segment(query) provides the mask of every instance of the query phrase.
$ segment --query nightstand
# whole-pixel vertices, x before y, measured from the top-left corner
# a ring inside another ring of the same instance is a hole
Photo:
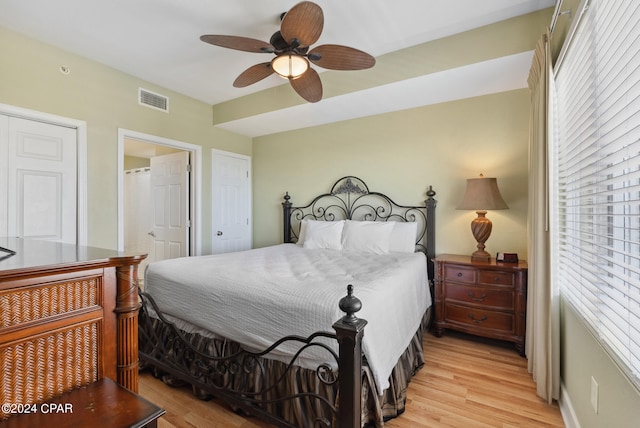
[[[480,262],[472,261],[470,256],[445,254],[435,258],[435,335],[440,338],[446,328],[485,337],[513,342],[520,355],[524,357],[524,348],[526,324],[527,287],[527,264],[524,260],[517,263],[502,263],[492,259],[488,262]]]

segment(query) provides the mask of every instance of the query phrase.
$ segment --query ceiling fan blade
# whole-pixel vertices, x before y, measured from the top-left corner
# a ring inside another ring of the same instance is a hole
[[[308,54],[308,59],[315,64],[326,69],[339,70],[358,70],[367,69],[373,67],[376,61],[374,57],[360,50],[346,46],[331,44],[316,46]]]
[[[274,48],[269,43],[256,39],[238,36],[224,35],[204,35],[199,38],[204,42],[218,46],[238,50],[257,53],[270,53],[274,52]]]
[[[323,91],[321,80],[317,72],[310,67],[303,75],[296,79],[291,79],[290,83],[294,90],[303,98],[309,102],[315,103],[322,99]]]
[[[300,46],[305,47],[315,43],[321,35],[324,23],[323,10],[316,4],[308,1],[304,1],[297,4],[286,13],[281,23],[281,33],[287,43],[292,44],[292,40],[297,39]]]
[[[239,88],[245,87],[257,82],[269,76],[274,73],[270,61],[265,63],[261,63],[250,67],[240,74],[234,81],[233,86]]]

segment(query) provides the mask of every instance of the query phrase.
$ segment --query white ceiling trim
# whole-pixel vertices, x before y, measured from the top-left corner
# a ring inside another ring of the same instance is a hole
[[[218,124],[216,127],[253,138],[266,135],[381,114],[445,102],[523,88],[527,87],[527,79],[534,51],[529,51],[481,62],[348,94],[325,99],[315,104],[304,104],[280,110]]]

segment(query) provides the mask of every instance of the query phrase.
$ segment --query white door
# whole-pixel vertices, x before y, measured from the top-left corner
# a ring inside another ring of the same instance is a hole
[[[251,223],[250,219],[251,201],[250,170],[250,158],[244,156],[216,150],[212,152],[212,207],[213,223],[212,250],[214,254],[246,250],[251,248]]]
[[[152,227],[149,232],[152,242],[149,262],[189,255],[189,152],[179,152],[162,156],[152,157],[150,162],[151,170],[151,201],[153,209]]]
[[[77,239],[77,133],[75,129],[19,118],[2,116],[0,123],[0,134],[6,133],[0,140],[0,157],[5,158],[0,166],[6,173],[0,181],[0,204],[7,208],[0,218],[3,224],[0,234],[30,238],[37,238],[75,244]]]

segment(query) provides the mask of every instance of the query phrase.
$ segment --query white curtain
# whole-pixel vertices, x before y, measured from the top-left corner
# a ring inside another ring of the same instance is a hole
[[[124,222],[124,251],[131,253],[149,254],[150,250],[150,237],[148,234],[151,230],[152,223],[151,198],[151,177],[150,168],[145,168],[125,171],[124,178],[124,198],[123,202]],[[142,280],[144,269],[148,261],[146,260],[141,263],[138,271],[140,280]]]
[[[538,42],[528,80],[531,98],[530,136],[529,147],[529,194],[528,217],[528,256],[529,260],[526,343],[525,350],[528,360],[528,367],[537,386],[537,394],[549,402],[559,398],[559,346],[559,323],[558,294],[551,280],[550,261],[549,202],[549,174],[548,153],[551,125],[551,85],[552,75],[548,31]]]

